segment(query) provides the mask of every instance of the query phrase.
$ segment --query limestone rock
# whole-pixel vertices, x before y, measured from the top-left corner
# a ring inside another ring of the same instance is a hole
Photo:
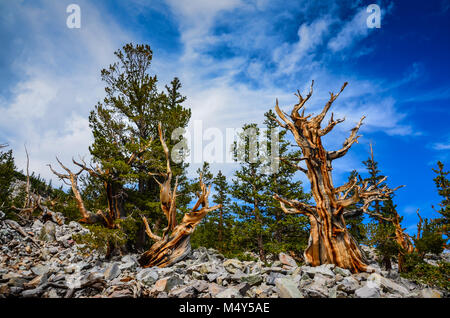
[[[303,298],[303,296],[297,287],[297,286],[293,280],[288,278],[277,278],[275,281],[275,285],[278,290],[278,293],[281,298]]]
[[[356,290],[355,292],[355,296],[359,298],[380,298],[380,292],[378,288],[374,287],[369,287],[367,284],[362,287]]]
[[[279,252],[279,259],[282,264],[287,265],[291,267],[296,268],[297,267],[297,263],[295,261],[292,257],[285,253],[281,252],[280,254]]]

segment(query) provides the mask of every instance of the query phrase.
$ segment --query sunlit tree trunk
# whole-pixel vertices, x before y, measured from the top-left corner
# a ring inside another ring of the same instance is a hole
[[[342,148],[336,151],[326,151],[323,146],[321,138],[332,130],[336,124],[341,123],[343,119],[334,120],[333,113],[326,127],[321,128],[321,124],[332,104],[348,84],[345,83],[338,94],[331,93],[330,99],[320,113],[316,116],[311,118],[312,114],[305,116],[304,104],[312,95],[313,83],[308,94],[304,99],[298,91],[299,102],[293,108],[290,115],[283,112],[279,107],[277,101],[275,109],[282,121],[277,120],[280,126],[291,131],[297,144],[302,150],[303,157],[296,159],[296,163],[282,159],[306,174],[311,184],[311,190],[316,206],[311,206],[295,200],[288,200],[277,195],[273,196],[279,201],[284,212],[294,214],[303,214],[309,217],[310,225],[310,234],[308,246],[304,253],[305,262],[315,267],[322,264],[332,264],[356,272],[367,271],[367,265],[363,254],[358,245],[349,232],[344,219],[346,208],[364,199],[364,210],[373,200],[383,200],[392,190],[385,188],[377,189],[373,186],[368,186],[367,182],[359,181],[355,179],[340,187],[334,187],[332,180],[332,161],[344,156],[350,148],[360,138],[357,134],[364,118],[363,116],[356,127],[351,130],[351,134],[345,141]],[[306,167],[302,167],[298,163],[303,161]],[[301,115],[298,111],[303,108]]]
[[[197,194],[198,200],[190,212],[184,215],[180,224],[177,224],[176,213],[176,194],[178,183],[177,178],[173,190],[171,189],[172,171],[170,165],[169,153],[168,148],[163,138],[160,124],[158,128],[160,140],[163,147],[167,163],[166,173],[159,173],[165,180],[161,183],[155,179],[158,183],[160,187],[160,196],[161,208],[164,213],[168,223],[166,228],[164,228],[162,236],[158,236],[152,232],[146,218],[142,217],[146,230],[147,235],[155,242],[150,249],[141,255],[139,262],[142,267],[150,267],[154,266],[163,267],[169,266],[181,260],[188,255],[191,249],[190,240],[190,236],[193,232],[200,221],[205,217],[208,212],[221,208],[221,204],[213,207],[209,207],[208,202],[211,186],[207,188],[202,180],[202,176],[200,173],[200,186],[201,192]]]

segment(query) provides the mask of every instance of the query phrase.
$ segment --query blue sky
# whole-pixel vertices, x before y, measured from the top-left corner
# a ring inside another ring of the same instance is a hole
[[[334,180],[336,185],[343,183],[352,169],[364,170],[362,163],[369,155],[369,143],[373,142],[376,160],[392,187],[402,184],[407,186],[399,190],[395,199],[399,213],[405,216],[404,225],[414,234],[417,220],[415,212],[418,207],[424,217],[435,217],[430,206],[440,201],[434,186],[432,169],[440,159],[448,166],[450,145],[449,117],[450,81],[450,1],[292,1],[242,0],[90,1],[39,0],[27,1],[1,0],[0,5],[0,35],[2,42],[0,60],[0,141],[9,143],[15,154],[18,167],[25,168],[24,143],[28,147],[31,157],[30,168],[48,179],[52,177],[45,164],[54,162],[55,154],[67,163],[73,155],[88,156],[88,146],[92,140],[88,126],[88,113],[104,95],[99,70],[114,61],[113,52],[129,42],[150,44],[154,53],[153,70],[159,77],[161,88],[175,76],[180,77],[188,106],[192,108],[192,120],[203,120],[203,127],[237,128],[248,122],[262,123],[264,112],[273,107],[276,97],[286,110],[297,101],[293,93],[298,89],[306,92],[311,80],[315,80],[315,92],[308,106],[310,112],[318,111],[327,100],[329,91],[337,91],[345,80],[349,85],[333,106],[335,117],[346,117],[346,121],[325,138],[325,146],[331,149],[339,148],[349,132],[363,114],[367,117],[361,131],[363,137],[352,148],[347,156],[334,163]],[[81,7],[81,29],[66,28],[66,7],[73,2]],[[377,3],[382,10],[381,29],[367,29],[367,5]],[[231,177],[234,165],[212,164],[213,172],[222,169]],[[299,175],[307,187],[306,178]]]

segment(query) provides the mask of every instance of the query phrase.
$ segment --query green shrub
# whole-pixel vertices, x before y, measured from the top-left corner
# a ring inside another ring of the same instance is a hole
[[[432,265],[425,262],[422,259],[417,253],[413,253],[405,256],[405,264],[407,272],[401,274],[401,276],[409,279],[419,283],[425,284],[429,286],[435,287],[439,287],[450,291],[450,263],[441,261],[437,266]]]
[[[124,232],[120,229],[109,229],[101,225],[94,224],[96,225],[85,225],[86,228],[89,229],[89,233],[83,234],[77,234],[73,235],[73,239],[74,239],[76,243],[85,245],[82,251],[91,250],[97,250],[99,253],[107,255],[109,251],[122,246],[126,243],[126,236]]]

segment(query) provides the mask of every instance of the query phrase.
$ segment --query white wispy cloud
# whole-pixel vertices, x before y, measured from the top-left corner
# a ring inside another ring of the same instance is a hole
[[[354,75],[332,73],[328,65],[331,52],[353,54],[347,50],[370,34],[361,24],[364,10],[356,10],[349,20],[340,20],[336,14],[337,4],[325,5],[314,19],[303,14],[301,19],[296,19],[296,14],[306,12],[316,3],[312,1],[275,6],[271,1],[206,0],[184,1],[167,0],[164,4],[149,4],[140,0],[133,0],[133,8],[139,8],[139,14],[145,14],[145,7],[151,5],[153,10],[162,10],[176,22],[183,49],[178,56],[164,56],[154,49],[154,70],[163,85],[176,75],[183,82],[183,94],[188,97],[187,104],[192,110],[191,131],[193,120],[202,120],[204,128],[216,127],[225,133],[225,128],[238,128],[249,122],[262,123],[264,112],[273,107],[277,97],[284,108],[295,103],[294,89],[308,90],[311,78],[316,80],[315,92],[307,109],[312,112],[320,110],[328,99],[328,91],[337,91],[345,80],[351,82],[332,110],[336,117],[347,117],[346,121],[339,126],[327,142],[330,147],[338,149],[362,114],[367,116],[362,132],[383,131],[392,135],[407,135],[412,133],[412,128],[404,122],[406,115],[397,110],[395,98],[383,91],[380,79],[361,79]],[[14,150],[19,168],[25,167],[23,144],[26,143],[31,155],[31,168],[47,178],[52,177],[45,164],[53,162],[56,154],[65,162],[78,154],[87,155],[89,146],[92,141],[87,119],[90,110],[104,96],[103,87],[99,77],[100,69],[115,61],[113,53],[125,43],[141,39],[139,32],[131,34],[122,27],[127,21],[116,21],[92,2],[79,1],[82,12],[82,29],[74,30],[65,29],[65,7],[69,2],[42,1],[38,7],[24,3],[11,5],[11,27],[25,30],[22,41],[28,44],[15,60],[15,69],[23,75],[13,88],[9,97],[0,99],[0,107],[4,115],[0,120],[0,130]],[[339,178],[344,178],[350,167],[361,167],[357,156],[350,154],[334,165]],[[297,36],[294,40],[285,38],[273,25],[286,22],[293,23]],[[222,169],[231,174],[234,165],[215,165],[212,170]],[[233,53],[224,57],[210,52],[221,52],[221,46],[231,49]],[[217,32],[216,27],[224,25],[227,31]]]
[[[57,181],[45,165],[53,162],[56,154],[65,162],[69,162],[72,156],[87,155],[92,138],[88,124],[89,111],[104,96],[103,85],[100,80],[100,69],[108,65],[113,59],[113,52],[131,38],[116,24],[89,2],[79,1],[82,12],[82,29],[68,29],[65,24],[68,1],[42,1],[37,5],[26,2],[11,2],[8,13],[14,18],[9,20],[9,27],[17,30],[18,37],[24,45],[15,59],[13,67],[20,76],[19,81],[13,85],[9,96],[0,99],[0,130],[2,142],[7,142],[14,151],[17,166],[22,169],[26,166],[25,144],[30,154],[30,169],[48,180]]]

